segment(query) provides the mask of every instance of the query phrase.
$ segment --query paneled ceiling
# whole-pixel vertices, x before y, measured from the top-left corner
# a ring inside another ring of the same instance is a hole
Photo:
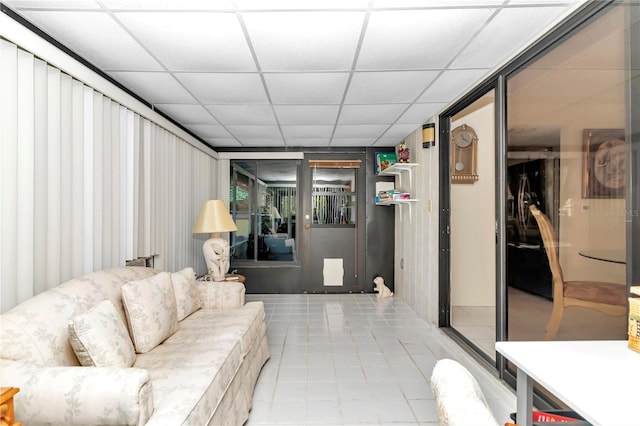
[[[583,1],[579,0],[94,0],[7,0],[2,2],[214,147],[238,147],[393,146],[462,93]]]

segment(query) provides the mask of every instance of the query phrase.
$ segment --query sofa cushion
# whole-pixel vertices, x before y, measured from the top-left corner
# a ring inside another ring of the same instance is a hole
[[[50,290],[45,291],[29,299],[0,316],[0,358],[33,363],[37,365],[61,365],[76,366],[80,365],[70,343],[68,325],[74,318],[90,309],[103,300],[111,300],[122,321],[127,323],[121,300],[121,287],[125,282],[151,277],[159,272],[151,268],[137,267],[119,267],[90,273],[68,281]]]
[[[178,328],[176,301],[169,272],[162,272],[147,279],[129,282],[122,286],[122,299],[132,339],[137,353],[145,353],[151,350],[173,334]]]
[[[264,311],[264,305],[259,300],[245,304],[242,308],[225,310],[209,309],[201,309],[182,321],[180,325],[180,332],[166,340],[164,345],[192,345],[205,341],[216,345],[218,340],[229,340],[238,341],[244,357],[255,343],[258,334],[265,334]]]
[[[201,307],[201,303],[198,290],[196,283],[194,270],[190,267],[171,274],[171,279],[175,296],[177,308],[177,316],[179,322]]]
[[[192,345],[188,342],[180,342],[179,339],[183,332],[182,328],[171,337],[176,340],[176,345],[161,344],[152,351],[137,357],[134,367],[148,370],[153,381],[154,414],[145,426],[184,425],[206,425],[228,391],[228,387],[240,368],[243,358],[238,342],[234,340],[216,340],[213,346],[210,340],[205,340]]]
[[[86,312],[74,318],[69,325],[69,335],[70,343],[81,365],[85,366],[108,367],[131,367],[135,359],[135,351],[128,332],[111,301],[104,300]]]

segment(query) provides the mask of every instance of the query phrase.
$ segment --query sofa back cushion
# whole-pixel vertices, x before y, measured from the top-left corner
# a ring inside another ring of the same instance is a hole
[[[104,300],[88,311],[74,318],[69,325],[70,343],[82,366],[109,367],[131,367],[135,359],[135,351],[125,324],[119,316],[110,300]]]
[[[126,321],[121,299],[121,285],[129,281],[142,279],[155,275],[157,270],[141,267],[121,267],[91,273],[68,281],[50,290],[41,293],[18,305],[0,316],[0,358],[26,362],[39,365],[60,366],[64,365],[75,366],[80,365],[69,342],[68,324],[72,319],[85,312],[103,300],[111,300],[121,320]]]
[[[171,279],[175,296],[177,308],[177,318],[179,322],[201,307],[201,303],[194,272],[191,266],[180,271],[171,274]]]
[[[147,353],[177,331],[178,327],[176,300],[174,294],[170,273],[162,272],[152,277],[127,283],[122,286],[122,300],[128,323],[130,334],[137,353]]]

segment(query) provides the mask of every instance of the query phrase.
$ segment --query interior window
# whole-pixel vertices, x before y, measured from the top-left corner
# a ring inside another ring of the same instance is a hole
[[[239,230],[232,235],[232,259],[252,261],[297,261],[296,244],[296,225],[298,166],[297,160],[260,160],[258,161],[235,161],[231,163],[230,190],[230,211]]]

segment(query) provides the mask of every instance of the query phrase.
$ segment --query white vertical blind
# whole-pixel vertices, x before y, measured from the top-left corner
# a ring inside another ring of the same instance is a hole
[[[142,256],[158,255],[156,268],[173,271],[189,266],[204,272],[205,266],[201,251],[203,241],[190,233],[203,200],[215,198],[215,159],[177,136],[9,42],[0,39],[0,196],[0,311],[5,311],[35,294],[76,276],[95,270],[124,265],[125,261]]]
[[[48,135],[47,119],[48,67],[44,61],[34,60],[34,130],[35,140],[34,163],[34,255],[32,268],[34,273],[33,278],[33,293],[38,293],[46,289],[48,273],[47,269],[48,261],[47,253],[48,243]]]
[[[60,252],[62,248],[61,243],[61,228],[60,223],[61,217],[60,206],[61,202],[60,183],[61,156],[60,151],[60,126],[61,122],[60,115],[60,96],[61,72],[53,67],[47,66],[47,115],[45,119],[47,130],[46,140],[47,148],[47,203],[46,207],[47,217],[47,248],[46,252],[47,266],[46,288],[50,288],[61,282],[61,259]]]
[[[18,106],[17,138],[19,145],[17,152],[17,201],[16,205],[17,213],[17,221],[16,276],[23,280],[21,272],[32,269],[34,253],[34,231],[33,227],[34,213],[34,151],[35,145],[33,124],[34,118],[34,56],[18,49],[18,82],[17,86]],[[27,298],[33,295],[33,276],[24,277],[25,285],[17,288],[17,295],[19,299]]]
[[[83,220],[82,235],[83,239],[82,243],[84,252],[82,269],[84,274],[93,270],[93,262],[94,258],[93,251],[94,247],[92,239],[94,227],[94,217],[93,212],[94,198],[94,141],[93,137],[94,117],[94,91],[87,86],[83,86],[83,117],[84,121],[83,142],[83,192]]]
[[[17,139],[18,94],[17,87],[17,50],[15,46],[0,39],[0,113],[2,117],[2,122],[0,126],[0,183],[2,191],[2,196],[0,202],[0,229],[2,237],[0,241],[0,254],[2,258],[0,265],[0,282],[2,299],[0,303],[4,306],[17,298],[17,287],[6,284],[17,280],[17,270],[13,265],[17,264],[16,248],[18,235],[16,230],[18,189],[17,180],[17,143],[10,142]]]

